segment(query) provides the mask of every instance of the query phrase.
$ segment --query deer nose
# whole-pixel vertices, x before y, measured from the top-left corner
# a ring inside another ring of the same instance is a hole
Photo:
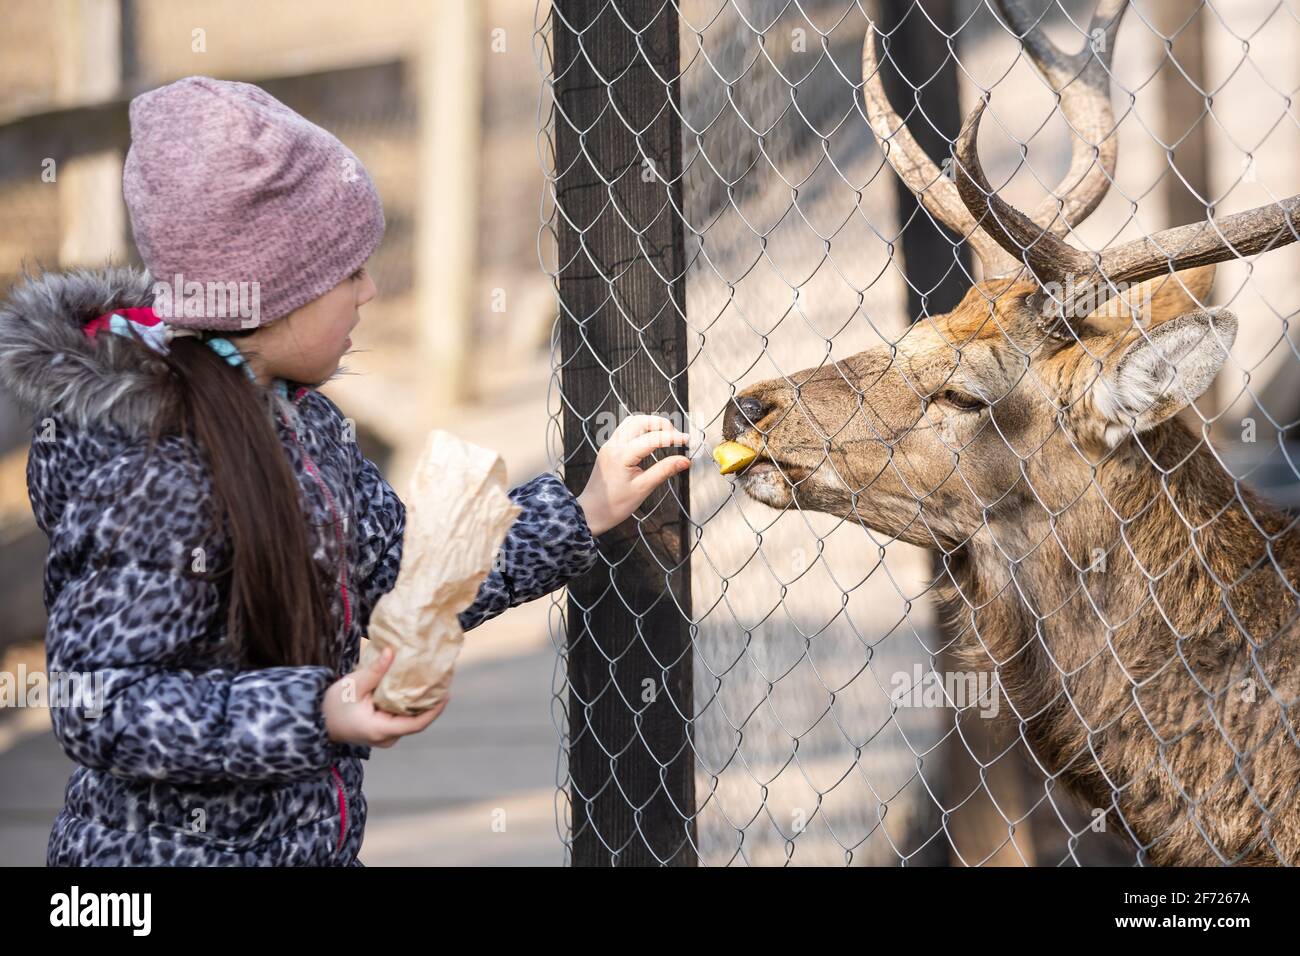
[[[723,436],[725,440],[734,440],[743,433],[757,427],[757,423],[772,409],[771,404],[755,396],[745,396],[733,400],[724,421]]]

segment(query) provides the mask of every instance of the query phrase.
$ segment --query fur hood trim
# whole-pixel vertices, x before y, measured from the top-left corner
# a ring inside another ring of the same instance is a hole
[[[153,385],[166,367],[162,361],[143,356],[118,335],[101,335],[88,339],[81,326],[94,317],[117,308],[147,307],[153,305],[152,278],[148,272],[125,266],[100,269],[79,268],[60,272],[26,273],[0,308],[0,382],[23,408],[35,414],[59,416],[79,428],[110,425],[134,434],[146,432],[161,410],[159,392]]]

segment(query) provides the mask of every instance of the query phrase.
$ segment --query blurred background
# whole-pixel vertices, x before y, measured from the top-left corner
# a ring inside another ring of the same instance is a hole
[[[428,427],[443,427],[503,453],[514,485],[549,468],[556,410],[554,201],[547,54],[549,6],[529,0],[292,0],[271,5],[240,0],[0,0],[0,296],[26,265],[49,269],[137,260],[120,196],[130,97],[191,73],[254,82],[341,138],[368,166],[384,201],[389,231],[371,265],[381,295],[365,307],[346,375],[325,389],[358,424],[363,447],[399,489]],[[712,445],[726,399],[747,382],[817,365],[833,345],[838,357],[899,336],[913,319],[895,246],[900,217],[895,179],[860,113],[860,55],[867,12],[892,24],[939,7],[956,27],[961,116],[985,88],[993,93],[980,149],[991,178],[1019,208],[1033,208],[1069,165],[1070,132],[1016,39],[981,0],[680,0],[681,75],[691,412]],[[880,546],[857,528],[820,515],[774,514],[720,481],[705,452],[691,475],[691,509],[702,532],[691,572],[695,606],[702,611],[695,648],[700,857],[706,863],[979,862],[1133,861],[1085,833],[1086,812],[1044,792],[1042,778],[997,803],[1020,822],[1014,837],[988,812],[965,832],[935,812],[940,761],[918,770],[953,721],[941,712],[890,713],[890,675],[931,661],[940,640],[928,602],[929,556],[905,545]],[[1292,1],[1134,0],[1115,45],[1113,100],[1121,141],[1115,187],[1079,233],[1096,247],[1205,217],[1207,201],[1226,214],[1298,193],[1300,22]],[[375,754],[367,767],[365,864],[562,864],[556,799],[565,771],[556,761],[557,601],[545,598],[486,623],[468,636],[450,708],[429,731]],[[1226,465],[1289,507],[1300,501],[1286,430],[1300,418],[1293,324],[1299,245],[1220,268],[1213,304],[1231,306],[1242,322],[1232,361],[1193,415],[1211,422]],[[0,401],[0,671],[41,667],[43,535],[33,525],[25,491],[26,419]],[[0,710],[0,864],[39,864],[70,768],[42,710]],[[1030,0],[1052,38],[1070,53],[1082,46],[1092,0]],[[791,813],[813,806],[818,818],[794,843]]]

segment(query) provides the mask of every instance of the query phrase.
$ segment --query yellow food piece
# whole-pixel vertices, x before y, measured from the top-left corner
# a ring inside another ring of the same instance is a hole
[[[727,441],[716,446],[713,452],[713,458],[718,465],[722,476],[741,470],[755,460],[757,454],[754,450],[734,441]]]

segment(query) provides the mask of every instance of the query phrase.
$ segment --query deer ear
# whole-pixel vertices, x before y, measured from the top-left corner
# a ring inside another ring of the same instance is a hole
[[[1198,311],[1179,316],[1141,332],[1103,372],[1093,388],[1095,406],[1107,423],[1106,440],[1113,446],[1132,431],[1144,431],[1171,416],[1205,392],[1221,369],[1235,340],[1238,321],[1229,311],[1212,312]]]

